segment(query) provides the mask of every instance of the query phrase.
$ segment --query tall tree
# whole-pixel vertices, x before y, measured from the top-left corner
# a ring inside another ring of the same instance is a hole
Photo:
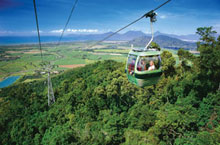
[[[200,35],[200,39],[203,43],[204,44],[206,45],[211,44],[215,42],[215,39],[214,34],[218,33],[217,32],[211,29],[214,27],[211,26],[209,27],[201,27],[197,28],[197,30],[196,34]]]
[[[219,40],[220,38],[216,41],[214,36],[213,35],[217,32],[213,30],[212,31],[212,27],[201,27],[199,28],[198,28],[196,33],[200,35],[200,38],[201,42],[199,42],[198,49],[200,52],[200,58],[199,56],[200,64],[199,64],[201,71],[201,76],[204,80],[204,82],[207,82],[206,85],[209,84],[209,85],[205,87],[214,90],[215,90],[219,87],[220,79],[220,56],[220,49]]]

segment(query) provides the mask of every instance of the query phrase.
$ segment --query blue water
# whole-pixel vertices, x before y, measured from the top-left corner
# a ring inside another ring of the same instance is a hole
[[[0,45],[3,45],[18,44],[38,43],[38,37],[36,36],[0,36]],[[41,38],[41,42],[45,43],[52,42],[58,42],[59,38],[58,36],[42,36]],[[83,39],[82,37],[81,39],[81,37],[77,35],[77,36],[68,37],[64,37],[62,38],[62,42],[72,42]]]
[[[0,88],[3,88],[8,86],[14,83],[20,76],[12,76],[10,77],[9,77],[4,80],[0,82]]]

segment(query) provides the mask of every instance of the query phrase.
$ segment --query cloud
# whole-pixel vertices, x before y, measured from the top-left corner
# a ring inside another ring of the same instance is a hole
[[[63,29],[58,29],[60,30],[53,30],[49,32],[53,33],[62,33]]]
[[[87,33],[96,33],[99,31],[96,29],[67,29],[67,32],[71,32],[76,33],[76,32]]]
[[[169,19],[167,18],[172,19],[183,17],[184,17],[187,15],[185,14],[172,13],[168,12],[159,12],[161,13],[157,13],[157,16],[161,19]]]
[[[99,32],[98,29],[68,29],[64,32],[67,33],[69,34],[70,33],[95,33]],[[59,29],[57,30],[53,30],[49,32],[53,33],[62,33],[63,29]]]
[[[0,36],[37,36],[37,32],[36,30],[28,31],[16,31],[4,30],[0,30]],[[67,34],[82,34],[97,33],[101,33],[102,31],[97,30],[99,29],[67,29],[64,34],[64,35]],[[55,30],[49,31],[44,31],[40,30],[41,37],[42,36],[51,36],[55,35],[53,36],[60,35],[62,33],[63,29],[59,29]]]
[[[35,30],[33,31],[31,32],[33,33],[37,33],[37,31]],[[38,32],[43,33],[43,31],[41,30]]]
[[[168,18],[167,17],[166,15],[159,15],[159,18],[164,19]]]

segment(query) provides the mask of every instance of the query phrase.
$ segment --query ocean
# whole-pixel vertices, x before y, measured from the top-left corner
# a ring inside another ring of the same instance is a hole
[[[0,45],[6,45],[21,44],[25,44],[38,43],[38,37],[36,36],[0,36]],[[58,42],[59,38],[58,36],[41,36],[41,41],[42,43],[53,42]],[[78,39],[75,37],[63,37],[62,40],[62,42],[68,42],[75,41]]]

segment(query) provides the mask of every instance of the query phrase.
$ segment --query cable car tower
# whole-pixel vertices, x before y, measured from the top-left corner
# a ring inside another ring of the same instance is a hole
[[[51,71],[51,65],[49,64],[46,69],[48,74],[48,106],[49,106],[54,103],[55,103],[55,98],[53,90],[52,83],[50,75]]]

